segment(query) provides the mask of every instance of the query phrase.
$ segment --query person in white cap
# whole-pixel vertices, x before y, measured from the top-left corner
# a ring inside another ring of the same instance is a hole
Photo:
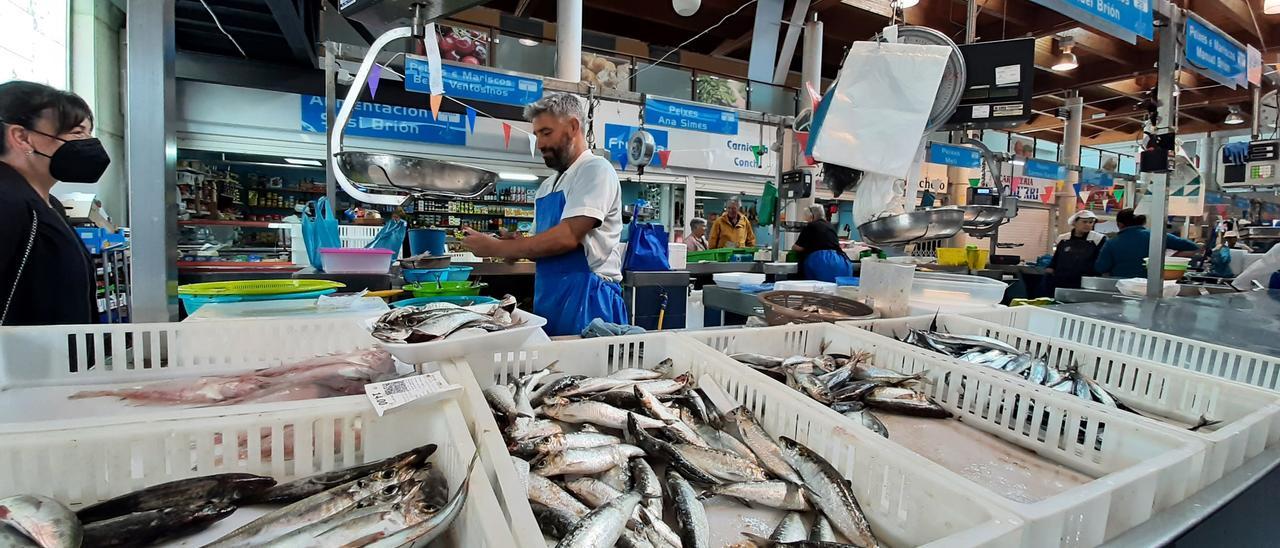
[[[1046,272],[1046,281],[1054,288],[1080,288],[1082,276],[1095,275],[1094,266],[1098,253],[1106,240],[1105,236],[1093,229],[1097,221],[1097,216],[1090,210],[1079,210],[1067,220],[1072,227],[1070,231],[1059,235],[1054,254]]]

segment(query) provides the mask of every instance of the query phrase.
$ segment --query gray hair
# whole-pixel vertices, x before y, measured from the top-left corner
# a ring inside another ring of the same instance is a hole
[[[523,114],[526,121],[530,121],[542,114],[550,114],[558,118],[576,118],[582,126],[586,123],[581,102],[577,96],[566,93],[552,93],[535,102],[525,106]]]
[[[824,206],[820,204],[815,203],[808,206],[808,212],[812,215],[815,220],[826,220],[826,211]]]
[[[725,207],[728,207],[730,205],[736,205],[741,207],[741,199],[737,196],[732,196],[725,201]]]
[[[692,230],[696,229],[700,227],[705,227],[707,223],[706,219],[700,218],[693,218],[690,222],[690,229]]]

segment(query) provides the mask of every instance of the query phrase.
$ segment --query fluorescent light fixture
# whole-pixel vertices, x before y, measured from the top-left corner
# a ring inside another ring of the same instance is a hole
[[[533,38],[522,37],[517,40],[518,43],[524,46],[529,47],[534,47],[540,45],[541,41]]]
[[[1051,68],[1054,71],[1060,72],[1071,71],[1078,67],[1078,60],[1076,56],[1072,51],[1074,44],[1074,39],[1070,37],[1062,37],[1058,39],[1061,53]]]
[[[1243,124],[1245,121],[1237,107],[1233,105],[1229,107],[1229,112],[1223,122],[1225,125],[1236,125]]]
[[[502,172],[498,174],[501,180],[516,181],[536,181],[540,179],[538,176],[528,173]]]
[[[287,158],[283,158],[284,162],[294,165],[302,166],[323,167],[322,163],[316,160],[304,159]]]
[[[1265,0],[1263,6],[1263,10],[1264,14],[1269,15],[1273,15],[1280,14],[1280,0]]]
[[[1015,159],[1010,161],[1011,165],[1025,165],[1025,160],[1019,159]]]

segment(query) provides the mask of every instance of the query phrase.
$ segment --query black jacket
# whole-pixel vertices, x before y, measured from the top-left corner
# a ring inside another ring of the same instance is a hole
[[[92,262],[83,243],[71,227],[61,203],[50,196],[50,204],[46,204],[22,176],[8,165],[0,162],[0,314],[4,314],[5,304],[9,303],[3,326],[97,323],[96,284],[91,267]]]

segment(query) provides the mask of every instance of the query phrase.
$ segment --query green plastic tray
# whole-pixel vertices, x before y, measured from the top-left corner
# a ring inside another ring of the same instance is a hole
[[[273,280],[253,280],[209,282],[183,285],[178,287],[179,295],[202,296],[225,296],[280,295],[296,293],[304,293],[346,287],[343,283],[326,280],[302,280],[277,279]]]
[[[446,281],[441,283],[429,282],[405,285],[403,289],[410,292],[416,297],[464,296],[477,296],[481,290],[488,286],[484,283],[474,283],[469,281],[453,282]]]

